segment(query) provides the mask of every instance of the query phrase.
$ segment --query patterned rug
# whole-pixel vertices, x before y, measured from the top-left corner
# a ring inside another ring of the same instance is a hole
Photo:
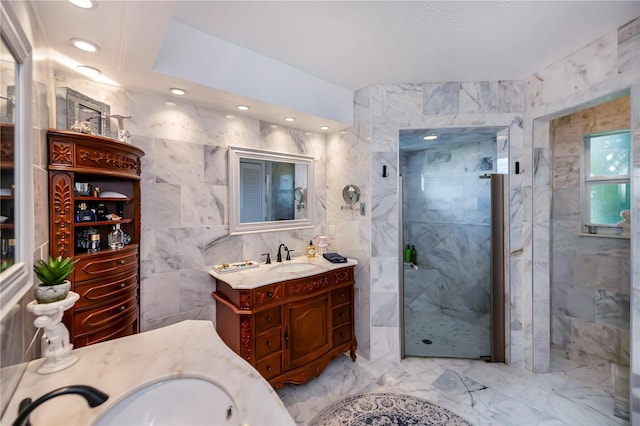
[[[473,424],[449,410],[426,400],[409,395],[393,393],[367,393],[348,397],[331,405],[318,414],[309,424],[309,426],[352,426],[361,425],[384,426],[388,425],[399,426],[424,426],[428,425],[449,426],[473,426]]]

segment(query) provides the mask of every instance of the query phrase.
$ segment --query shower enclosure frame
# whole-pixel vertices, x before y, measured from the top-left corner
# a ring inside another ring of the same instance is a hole
[[[508,168],[506,173],[480,176],[478,178],[491,177],[491,198],[501,201],[497,203],[491,203],[491,280],[490,286],[491,290],[491,356],[481,358],[491,362],[511,363],[508,349],[510,344],[509,326],[510,318],[510,289],[509,258],[509,220],[510,216],[509,203],[509,195],[511,164],[511,152],[507,147],[507,162]],[[399,291],[398,296],[399,308],[400,334],[399,339],[401,360],[406,358],[405,343],[404,281],[404,267],[403,263],[404,253],[403,201],[404,197],[403,177],[398,166],[398,242],[398,273]],[[507,142],[511,131],[510,126],[490,126],[494,127],[503,127],[507,132]],[[401,151],[398,148],[398,165]]]

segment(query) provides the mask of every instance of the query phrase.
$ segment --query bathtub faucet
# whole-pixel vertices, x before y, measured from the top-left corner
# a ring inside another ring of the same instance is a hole
[[[14,421],[13,426],[29,426],[29,414],[40,405],[49,400],[56,397],[67,394],[77,394],[85,398],[89,406],[93,408],[102,404],[109,398],[108,395],[93,387],[84,385],[76,385],[72,386],[64,387],[49,392],[32,402],[31,398],[26,398],[21,401],[19,407],[19,413],[17,419]]]

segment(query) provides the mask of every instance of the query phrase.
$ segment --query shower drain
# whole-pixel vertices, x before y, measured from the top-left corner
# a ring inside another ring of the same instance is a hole
[[[428,339],[424,339],[423,338],[422,343],[427,344],[432,344],[432,341]]]

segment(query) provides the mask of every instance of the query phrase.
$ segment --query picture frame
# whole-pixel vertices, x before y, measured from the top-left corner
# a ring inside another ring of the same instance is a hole
[[[87,122],[91,130],[94,134],[106,137],[111,137],[110,132],[110,105],[98,101],[67,87],[58,87],[56,90],[56,124],[59,129],[71,130],[72,126],[77,122]]]

